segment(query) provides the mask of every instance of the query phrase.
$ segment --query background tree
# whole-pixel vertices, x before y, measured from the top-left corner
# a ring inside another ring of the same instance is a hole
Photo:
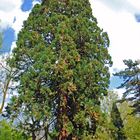
[[[112,108],[114,103],[118,101],[118,94],[116,92],[109,90],[108,93],[108,95],[103,97],[103,99],[101,99],[101,113],[102,111],[101,115],[100,120],[99,120],[97,128],[96,133],[94,137],[95,140],[97,139],[98,140],[115,140],[115,135],[113,135],[117,133],[117,129],[116,126],[114,126],[112,118]]]
[[[115,76],[118,76],[124,80],[124,82],[117,88],[125,88],[126,90],[123,96],[123,97],[132,101],[134,101],[133,107],[135,107],[134,113],[140,113],[140,67],[139,69],[140,62],[138,61],[134,61],[134,62],[131,60],[124,60],[124,64],[126,65],[126,68],[123,70],[115,74]]]
[[[133,105],[133,103],[129,101],[125,101],[125,102],[119,104],[118,107],[121,115],[122,121],[123,119],[124,128],[124,132],[127,137],[128,140],[139,140],[140,136],[140,120],[139,115],[134,115],[133,112],[135,109],[136,108],[129,107]]]
[[[116,128],[116,131],[114,131],[114,139],[117,140],[126,140],[127,139],[124,132],[124,126],[123,121],[121,117],[121,114],[118,108],[117,102],[114,102],[112,106],[111,116],[112,120],[113,123]]]
[[[6,122],[5,120],[1,121],[0,122],[0,140],[27,140],[28,137],[23,134],[21,130],[21,132],[17,130],[12,126],[10,122]]]
[[[10,94],[13,86],[13,83],[11,82],[11,78],[14,74],[12,71],[12,69],[8,67],[7,63],[6,65],[6,61],[9,56],[5,55],[2,56],[1,54],[0,70],[0,78],[1,76],[0,83],[0,93],[2,98],[1,103],[0,110],[0,114],[2,114],[5,104],[8,93]],[[10,87],[12,88],[9,88]]]
[[[97,26],[97,21],[93,16],[89,1],[90,0],[44,0],[41,5],[36,5],[33,9],[27,21],[24,22],[24,27],[18,35],[17,47],[13,51],[13,56],[9,60],[10,67],[15,71],[16,75],[14,75],[12,80],[20,84],[17,86],[18,96],[14,96],[7,107],[7,116],[14,120],[18,119],[22,117],[21,121],[18,122],[25,132],[32,136],[32,140],[38,139],[36,137],[47,139],[48,135],[53,139],[72,139],[72,137],[76,139],[92,138],[95,134],[100,114],[100,98],[107,94],[107,90],[109,82],[109,66],[112,64],[110,55],[108,53],[109,40],[107,34]]]
[[[12,87],[11,79],[11,75],[13,75],[12,70],[6,63],[6,61],[9,56],[5,54],[1,54],[0,59],[0,94],[2,99],[0,103],[1,104],[0,107],[0,114],[2,114],[2,110],[3,111],[6,99],[7,93],[10,93],[10,88],[9,90],[10,85]],[[0,32],[0,48],[2,45],[2,32]]]

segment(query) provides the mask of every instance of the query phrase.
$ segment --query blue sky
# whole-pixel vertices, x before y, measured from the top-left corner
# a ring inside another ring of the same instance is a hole
[[[140,38],[139,40],[140,34],[140,0],[90,0],[93,11],[93,15],[97,18],[99,26],[105,30],[103,31],[107,31],[110,39],[110,46],[109,51],[112,57],[114,64],[112,68],[109,70],[112,72],[117,71],[123,68],[124,68],[124,66],[122,60],[131,58],[135,60],[135,59],[139,59],[140,45]],[[3,32],[3,46],[1,50],[0,48],[0,53],[3,52],[8,52],[13,48],[16,46],[15,41],[17,37],[18,32],[21,30],[23,23],[24,20],[26,20],[33,6],[41,0],[0,0],[1,4],[0,5],[0,28]],[[120,81],[120,79],[112,77],[111,78],[111,87],[113,88],[119,85]]]
[[[0,54],[6,52],[10,52],[11,48],[12,42],[15,41],[15,32],[13,28],[9,27],[3,31],[3,39],[2,48],[0,50]]]

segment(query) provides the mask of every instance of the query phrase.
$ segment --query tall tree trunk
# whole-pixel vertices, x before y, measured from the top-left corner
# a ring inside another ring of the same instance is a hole
[[[32,132],[32,140],[36,140],[36,137],[35,132]]]
[[[45,127],[45,140],[48,140],[48,127]]]

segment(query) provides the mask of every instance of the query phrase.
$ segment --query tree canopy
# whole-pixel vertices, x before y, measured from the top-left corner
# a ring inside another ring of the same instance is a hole
[[[96,130],[100,116],[100,100],[107,92],[110,76],[109,71],[109,67],[112,63],[110,55],[108,53],[109,41],[107,33],[98,27],[96,18],[92,15],[92,11],[90,5],[89,0],[44,0],[41,5],[37,4],[33,9],[29,16],[28,20],[24,22],[23,28],[18,35],[17,46],[13,51],[12,57],[9,59],[8,64],[16,74],[12,78],[13,81],[17,83],[16,87],[18,94],[11,99],[11,101],[6,108],[7,113],[3,114],[16,122],[23,129],[25,133],[31,136],[33,140],[40,138],[48,139],[49,136],[52,139],[82,139],[89,137],[92,139],[96,132]]]

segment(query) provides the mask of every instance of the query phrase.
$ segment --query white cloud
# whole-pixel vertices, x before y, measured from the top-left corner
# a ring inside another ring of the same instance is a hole
[[[121,89],[114,89],[113,91],[118,94],[119,99],[121,99],[123,96],[124,91],[125,93],[125,89],[123,88]]]
[[[140,14],[140,1],[138,0],[128,0],[129,3],[137,9]]]
[[[113,60],[114,64],[112,69],[117,68],[117,69],[121,69],[125,67],[124,66],[122,60],[125,59],[139,59],[140,57],[139,53],[140,51],[140,38],[139,40],[140,32],[140,23],[138,23],[136,22],[133,14],[135,14],[132,12],[127,10],[123,10],[119,12],[115,10],[113,10],[113,7],[109,6],[108,5],[108,4],[104,2],[111,2],[111,0],[100,0],[96,1],[90,0],[93,8],[93,14],[97,19],[100,27],[104,29],[104,31],[107,31],[110,39],[110,46],[109,50]],[[133,5],[133,7],[136,7],[135,9],[138,9],[138,7],[137,7]],[[123,2],[122,1],[122,0],[118,0],[118,2]],[[132,5],[132,2],[128,4]],[[127,7],[127,5],[124,6]],[[129,2],[128,0],[126,1]],[[123,0],[125,1],[127,0]]]
[[[23,23],[23,21],[27,19],[29,14],[29,10],[28,12],[24,12],[20,10],[16,10],[15,13],[12,14],[15,15],[16,19],[17,20],[13,23],[12,23],[11,27],[15,30],[17,36],[17,33],[21,30]],[[16,13],[17,12],[19,13]]]
[[[17,4],[15,4],[21,1],[17,1],[17,2],[14,0],[0,0],[0,11],[8,12],[12,12],[11,11],[15,9],[13,8],[15,8]]]
[[[24,12],[21,10],[21,6],[23,2],[23,0],[0,0],[0,20],[1,20],[0,24],[0,28],[3,29],[4,29],[10,26],[11,27],[13,27],[16,32],[17,34],[18,32],[21,28],[23,23],[23,20],[27,19],[29,12]],[[16,18],[16,20],[13,24],[14,18]]]
[[[98,0],[98,2],[100,2],[107,6],[109,8],[117,12],[126,11],[131,13],[135,13],[139,12],[140,8],[140,2],[137,1],[139,0]]]
[[[40,4],[41,2],[41,0],[34,0],[32,4],[33,4],[33,8],[36,4]]]

